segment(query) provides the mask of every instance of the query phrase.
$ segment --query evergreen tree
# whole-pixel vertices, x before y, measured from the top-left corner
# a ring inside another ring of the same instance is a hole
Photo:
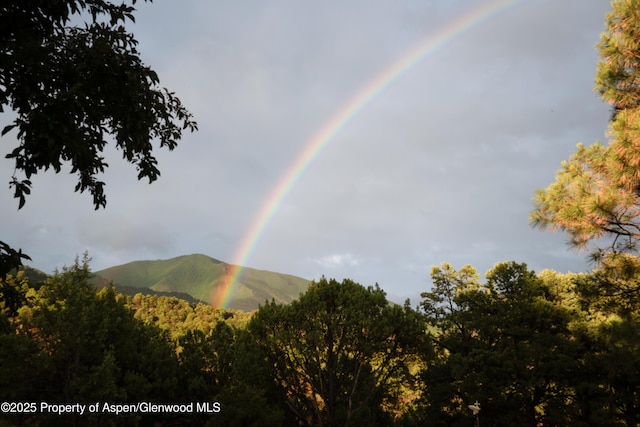
[[[5,352],[0,352],[0,364],[15,382],[17,394],[27,401],[71,403],[133,403],[145,401],[178,402],[182,399],[178,387],[178,364],[174,348],[167,335],[157,328],[135,320],[122,295],[117,295],[112,287],[97,291],[89,282],[90,274],[87,257],[55,274],[38,290],[31,289],[27,293],[27,303],[20,308],[17,317],[13,320],[16,337],[1,337],[16,352],[13,357]],[[77,415],[37,414],[36,421],[43,425],[137,425],[141,420],[148,423],[166,418],[165,414],[94,414]],[[24,356],[27,350],[34,352],[22,360],[14,358]]]
[[[438,356],[424,369],[424,403],[419,420],[428,425],[455,426],[473,425],[473,415],[467,406],[477,401],[481,404],[480,418],[485,420],[484,425],[505,426],[569,425],[576,415],[577,409],[572,400],[572,377],[577,367],[575,357],[579,349],[572,341],[569,326],[571,317],[569,312],[556,304],[553,294],[538,277],[523,264],[510,262],[498,264],[487,273],[487,284],[480,284],[473,268],[466,266],[458,272],[448,264],[432,269],[434,290],[423,294],[422,306],[428,321],[437,329],[433,336]]]
[[[614,0],[606,21],[607,27],[598,45],[600,56],[596,78],[596,89],[605,101],[611,104],[614,110],[609,127],[609,145],[597,143],[587,147],[580,144],[571,158],[563,163],[554,183],[545,189],[537,191],[534,201],[535,208],[531,215],[532,224],[539,227],[565,231],[569,234],[571,245],[583,249],[591,242],[603,243],[605,237],[610,239],[605,247],[594,246],[593,255],[596,260],[603,260],[608,254],[622,252],[637,253],[640,236],[640,97],[640,3],[636,0]]]
[[[574,281],[575,291],[584,314],[574,333],[576,339],[583,343],[585,350],[580,360],[582,377],[577,378],[576,399],[580,402],[583,413],[588,414],[590,425],[614,426],[635,426],[640,424],[640,321],[640,267],[637,256],[619,256],[615,258],[616,265],[608,264],[587,274],[575,276]]]

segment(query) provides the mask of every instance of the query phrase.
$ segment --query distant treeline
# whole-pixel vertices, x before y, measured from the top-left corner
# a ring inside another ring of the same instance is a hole
[[[584,274],[533,273],[523,264],[508,262],[496,265],[482,282],[470,265],[457,270],[446,264],[432,268],[432,290],[423,294],[419,306],[389,304],[382,289],[322,278],[297,300],[287,305],[267,302],[254,313],[218,309],[172,297],[149,295],[124,296],[112,288],[95,289],[86,258],[32,286],[23,271],[2,280],[0,328],[0,401],[10,404],[0,413],[0,425],[107,425],[344,426],[472,426],[479,422],[483,426],[637,426],[640,422],[640,298],[635,257],[626,257],[617,265]],[[67,404],[72,413],[58,414],[44,404]],[[475,416],[469,406],[479,402],[480,411]]]

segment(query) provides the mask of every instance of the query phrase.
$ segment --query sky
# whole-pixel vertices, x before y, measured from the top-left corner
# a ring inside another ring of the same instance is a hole
[[[115,149],[107,150],[106,209],[94,211],[90,194],[74,194],[75,174],[44,172],[34,177],[32,193],[21,211],[8,186],[0,186],[1,240],[31,255],[31,265],[48,273],[72,262],[87,251],[94,271],[136,260],[165,259],[198,252],[229,263],[243,261],[247,267],[286,273],[306,278],[348,278],[367,286],[378,283],[393,301],[419,303],[420,293],[429,290],[431,267],[447,261],[457,269],[471,263],[481,276],[499,261],[523,262],[536,271],[588,271],[587,255],[569,250],[566,235],[532,229],[528,220],[535,190],[546,187],[579,142],[605,141],[609,109],[593,90],[598,54],[596,49],[609,7],[609,0],[520,0],[507,7],[498,7],[499,1],[463,0],[367,0],[335,1],[268,0],[233,2],[195,0],[137,3],[136,23],[127,26],[136,35],[144,62],[160,74],[161,85],[175,92],[198,122],[199,132],[185,134],[175,151],[157,150],[161,178],[152,184],[137,181],[135,167],[126,163]],[[273,193],[312,142],[361,91],[371,88],[377,77],[481,8],[495,11],[462,32],[453,33],[376,92],[327,139],[276,200]],[[0,139],[0,169],[8,184],[14,164],[3,157],[16,143],[14,132]],[[269,205],[273,210],[267,219],[259,217]],[[6,113],[0,122],[7,124],[11,117]]]

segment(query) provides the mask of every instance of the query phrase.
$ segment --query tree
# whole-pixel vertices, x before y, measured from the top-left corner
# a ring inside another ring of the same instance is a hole
[[[577,396],[583,407],[583,412],[590,415],[590,425],[606,425],[635,426],[640,424],[640,341],[640,261],[637,257],[621,254],[615,258],[615,264],[609,263],[586,274],[577,275],[572,282],[583,314],[575,334],[577,340],[581,341],[586,349],[581,359],[582,366],[580,370],[583,376],[578,383]]]
[[[22,264],[22,259],[32,260],[31,258],[20,250],[16,250],[12,248],[7,244],[1,241],[0,242],[0,281],[6,278],[9,273],[14,270],[18,269]]]
[[[194,398],[191,400],[212,401],[220,391],[230,380],[233,363],[233,350],[235,335],[233,329],[221,320],[208,335],[198,329],[189,331],[179,338],[178,343],[181,349],[179,356],[181,367],[184,372],[185,388],[185,394]]]
[[[181,396],[189,401],[198,402],[219,402],[224,406],[218,414],[192,414],[191,421],[200,425],[260,426],[287,425],[295,422],[292,416],[284,420],[285,410],[282,403],[286,398],[273,388],[270,365],[266,363],[261,350],[253,338],[243,329],[236,329],[219,319],[208,335],[198,329],[190,330],[178,339],[181,380]]]
[[[569,327],[570,313],[555,304],[555,298],[548,287],[524,264],[507,262],[498,264],[486,274],[487,284],[480,284],[473,268],[467,265],[458,272],[446,264],[431,271],[435,289],[431,292],[424,293],[422,305],[429,323],[437,328],[434,338],[437,354],[424,371],[425,390],[421,421],[430,425],[455,426],[472,425],[473,421],[468,405],[476,401],[481,402],[480,418],[484,417],[489,425],[570,425],[577,410],[572,401],[571,374],[576,371],[575,355],[578,349],[571,339]]]
[[[184,130],[196,131],[197,125],[175,94],[159,87],[159,79],[156,73],[142,62],[134,35],[125,29],[126,21],[134,22],[135,1],[113,4],[107,0],[68,0],[27,2],[19,0],[9,0],[0,4],[0,113],[8,107],[17,116],[1,132],[2,137],[17,129],[18,144],[6,157],[15,161],[10,183],[19,208],[23,206],[32,186],[31,177],[41,171],[52,169],[58,174],[66,163],[78,177],[75,191],[90,191],[95,209],[106,206],[105,183],[98,178],[108,165],[101,154],[110,140],[121,151],[125,160],[135,165],[138,171],[138,179],[156,180],[160,174],[154,154],[153,140],[159,141],[159,146],[174,150]],[[20,265],[21,257],[4,243],[0,241],[0,275],[6,275],[4,264],[11,264],[11,269]]]
[[[568,232],[572,246],[582,249],[594,243],[593,258],[600,261],[610,254],[622,252],[637,253],[640,236],[640,80],[640,2],[636,0],[614,0],[606,21],[607,28],[598,45],[600,56],[596,78],[596,89],[604,100],[612,105],[614,110],[609,127],[609,145],[597,143],[585,148],[581,143],[570,159],[562,163],[562,168],[557,174],[555,182],[545,189],[537,191],[534,200],[535,209],[531,214],[532,224],[543,229],[560,230]]]
[[[607,31],[602,34],[601,41],[598,46],[600,50],[601,58],[598,64],[596,79],[596,89],[602,96],[604,100],[612,104],[613,108],[617,110],[631,109],[640,106],[640,40],[637,36],[640,25],[640,0],[615,0],[611,3],[612,9],[606,16]]]
[[[471,265],[466,265],[457,272],[449,263],[443,263],[441,268],[434,266],[431,271],[431,277],[434,285],[431,291],[422,293],[421,296],[424,300],[421,305],[426,317],[427,323],[437,330],[441,332],[455,330],[463,335],[467,335],[463,320],[460,316],[464,311],[460,305],[459,294],[466,291],[479,289],[479,277],[475,269]],[[440,345],[446,348],[446,344],[440,342]],[[440,339],[445,334],[439,334]]]
[[[13,321],[15,333],[0,337],[1,343],[10,346],[0,354],[0,364],[14,382],[16,390],[8,391],[4,398],[11,397],[34,401],[93,403],[97,402],[120,403],[133,403],[145,401],[180,402],[182,398],[177,381],[179,367],[174,347],[167,335],[152,325],[147,325],[135,319],[123,296],[116,294],[113,288],[105,288],[97,291],[89,281],[91,275],[86,256],[82,262],[76,260],[75,264],[55,274],[38,290],[30,289],[27,301]],[[48,425],[108,425],[116,422],[120,425],[134,424],[142,419],[146,425],[171,415],[164,414],[97,414],[84,414],[82,419],[77,415],[37,414],[37,422]]]
[[[274,374],[271,365],[265,355],[263,349],[245,327],[234,329],[235,335],[233,346],[233,364],[229,383],[224,387],[218,396],[218,400],[224,403],[224,410],[215,417],[211,419],[208,425],[215,426],[223,425],[239,426],[266,427],[280,425],[296,425],[296,417],[286,409],[285,403],[287,398],[282,389],[274,387]]]
[[[366,288],[346,278],[342,283],[324,278],[312,283],[306,293],[289,305],[282,305],[272,302],[260,308],[249,323],[248,329],[262,347],[273,370],[277,387],[286,395],[288,408],[303,425],[335,426],[350,423],[357,425],[390,425],[390,414],[383,409],[385,403],[394,403],[401,384],[410,379],[409,366],[415,361],[417,354],[427,346],[427,337],[421,317],[413,309],[388,304],[383,291],[376,286]]]

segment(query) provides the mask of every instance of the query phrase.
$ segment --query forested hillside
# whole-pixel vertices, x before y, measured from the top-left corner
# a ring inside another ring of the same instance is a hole
[[[175,425],[377,425],[473,425],[474,417],[468,406],[478,401],[485,424],[500,426],[523,425],[636,425],[640,419],[640,364],[637,356],[640,349],[640,299],[636,297],[637,269],[612,281],[610,270],[598,269],[589,274],[536,273],[515,262],[498,263],[482,280],[470,265],[456,269],[447,264],[432,269],[432,286],[416,307],[389,305],[382,290],[345,280],[321,279],[291,304],[266,303],[255,313],[216,309],[206,304],[192,304],[174,297],[117,294],[113,288],[94,289],[87,258],[47,279],[36,291],[21,272],[6,277],[4,294],[0,343],[0,400],[15,403],[0,416],[9,425],[150,425],[157,422]],[[137,406],[141,402],[180,405],[170,412],[151,411]],[[41,404],[70,403],[81,405],[61,415]],[[109,405],[122,405],[119,413]]]
[[[107,286],[112,282],[119,289],[125,289],[131,294],[151,290],[156,292],[181,294],[203,302],[212,303],[212,296],[222,292],[234,269],[231,265],[202,254],[192,254],[165,260],[156,260],[136,261],[98,271],[94,279],[95,283],[101,286]],[[241,278],[229,300],[229,308],[247,311],[255,310],[266,301],[273,300],[284,303],[290,302],[307,289],[309,280],[290,275],[248,268],[243,268]]]

